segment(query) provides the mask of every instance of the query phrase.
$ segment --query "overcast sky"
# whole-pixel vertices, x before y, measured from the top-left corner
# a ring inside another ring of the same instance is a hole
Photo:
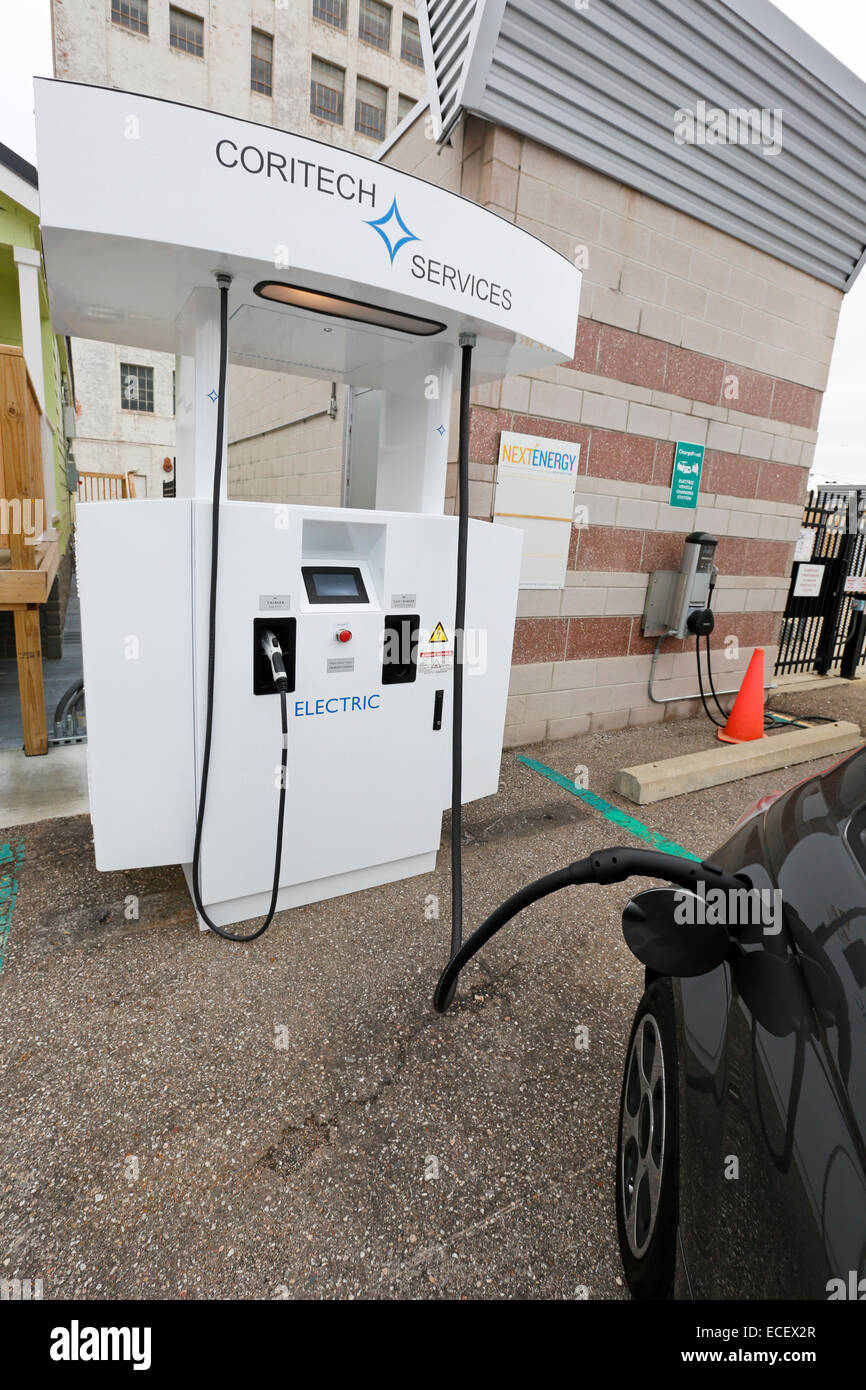
[[[822,412],[813,477],[866,484],[866,269],[843,302],[830,377]],[[52,75],[49,0],[0,0],[0,141],[31,161],[35,161],[32,103],[32,75]],[[862,0],[779,0],[778,7],[866,81],[866,3]]]

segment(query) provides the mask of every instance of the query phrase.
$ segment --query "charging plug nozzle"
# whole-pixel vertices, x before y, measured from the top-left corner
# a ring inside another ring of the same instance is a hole
[[[288,682],[281,647],[275,634],[269,629],[263,633],[261,640],[261,647],[271,666],[275,690],[287,690]]]

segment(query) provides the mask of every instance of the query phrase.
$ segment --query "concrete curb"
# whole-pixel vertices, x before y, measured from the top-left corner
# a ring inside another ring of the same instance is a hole
[[[736,745],[716,744],[702,751],[620,770],[616,775],[614,785],[619,794],[640,806],[693,791],[704,789],[767,771],[798,764],[853,749],[862,741],[859,725],[844,721],[836,721]]]

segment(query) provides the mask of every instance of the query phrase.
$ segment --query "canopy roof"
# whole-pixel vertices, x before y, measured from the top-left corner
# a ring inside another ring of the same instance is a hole
[[[386,386],[405,372],[442,360],[442,346],[456,347],[464,330],[478,335],[472,371],[477,380],[531,371],[572,357],[581,284],[578,269],[545,243],[468,200],[365,158],[307,138],[193,107],[106,88],[36,79],[36,109],[43,242],[56,332],[165,351],[178,350],[181,311],[195,287],[213,287],[215,271],[232,274],[230,346],[232,362],[331,377],[357,385]],[[351,299],[350,322],[339,307],[311,300],[298,291]],[[262,287],[292,285],[295,305],[262,297]],[[396,328],[382,325],[382,311],[405,316]]]

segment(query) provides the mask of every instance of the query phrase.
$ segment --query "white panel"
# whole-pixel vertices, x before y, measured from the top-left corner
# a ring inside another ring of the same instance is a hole
[[[418,613],[422,647],[440,622],[453,635],[457,518],[232,502],[222,506],[212,758],[203,838],[202,883],[204,904],[235,903],[239,916],[250,916],[272,883],[281,742],[279,697],[253,694],[253,624],[267,595],[289,596],[284,614],[297,620],[296,686],[289,698],[289,777],[281,878],[285,903],[310,901],[429,868],[440,844],[442,811],[450,804],[452,670],[421,672],[407,684],[385,685],[382,679],[382,621],[389,612]],[[211,505],[206,503],[175,500],[83,504],[79,510],[79,550],[92,812],[98,868],[115,869],[191,860],[195,827],[194,741],[199,762],[205,726]],[[508,529],[473,520],[470,524],[464,731],[464,801],[497,792],[520,562],[520,536]],[[301,565],[317,561],[360,567],[368,596],[367,604],[319,607],[308,602]],[[436,691],[444,691],[441,729],[432,728]],[[349,658],[352,670],[329,670],[329,663]],[[336,640],[341,626],[353,633],[349,643]],[[195,699],[191,654],[195,648]]]
[[[581,447],[573,442],[502,431],[500,435],[494,510],[494,520],[521,531],[524,539],[520,581],[522,588],[561,588],[564,584],[574,516],[574,493]]]
[[[467,569],[466,668],[464,683],[464,760],[463,801],[495,794],[498,790],[515,623],[522,544],[522,533],[500,525],[470,520]]]
[[[192,703],[190,505],[180,499],[80,503],[76,511],[77,554],[88,731],[88,769],[96,862],[101,871],[183,862],[192,855],[195,810],[192,745]]]
[[[252,626],[261,592],[289,592],[298,627],[295,692],[290,696],[289,775],[282,883],[305,885],[437,851],[443,810],[450,802],[451,673],[421,674],[408,685],[382,686],[381,632],[394,595],[414,594],[424,640],[440,621],[453,631],[457,523],[455,518],[290,508],[288,528],[275,525],[288,509],[236,502],[223,509],[217,643],[217,695],[202,874],[205,903],[261,893],[272,877],[280,738],[278,698],[251,693]],[[497,790],[515,610],[520,538],[477,521],[471,525],[469,627],[480,629],[477,671],[466,679],[465,800]],[[304,520],[321,520],[325,528],[305,558],[366,563],[370,607],[319,610],[307,603],[300,576]],[[203,729],[206,644],[207,565],[200,564],[196,609],[199,682],[198,729]],[[210,506],[196,503],[196,549],[209,547]],[[352,672],[327,672],[328,658],[346,656],[355,662]],[[436,689],[445,690],[442,729],[432,729]],[[344,700],[372,698],[375,708],[342,708]],[[353,632],[350,644],[338,644],[334,632],[343,623]],[[354,558],[338,537],[351,530]],[[321,888],[309,887],[304,902],[322,894]]]

